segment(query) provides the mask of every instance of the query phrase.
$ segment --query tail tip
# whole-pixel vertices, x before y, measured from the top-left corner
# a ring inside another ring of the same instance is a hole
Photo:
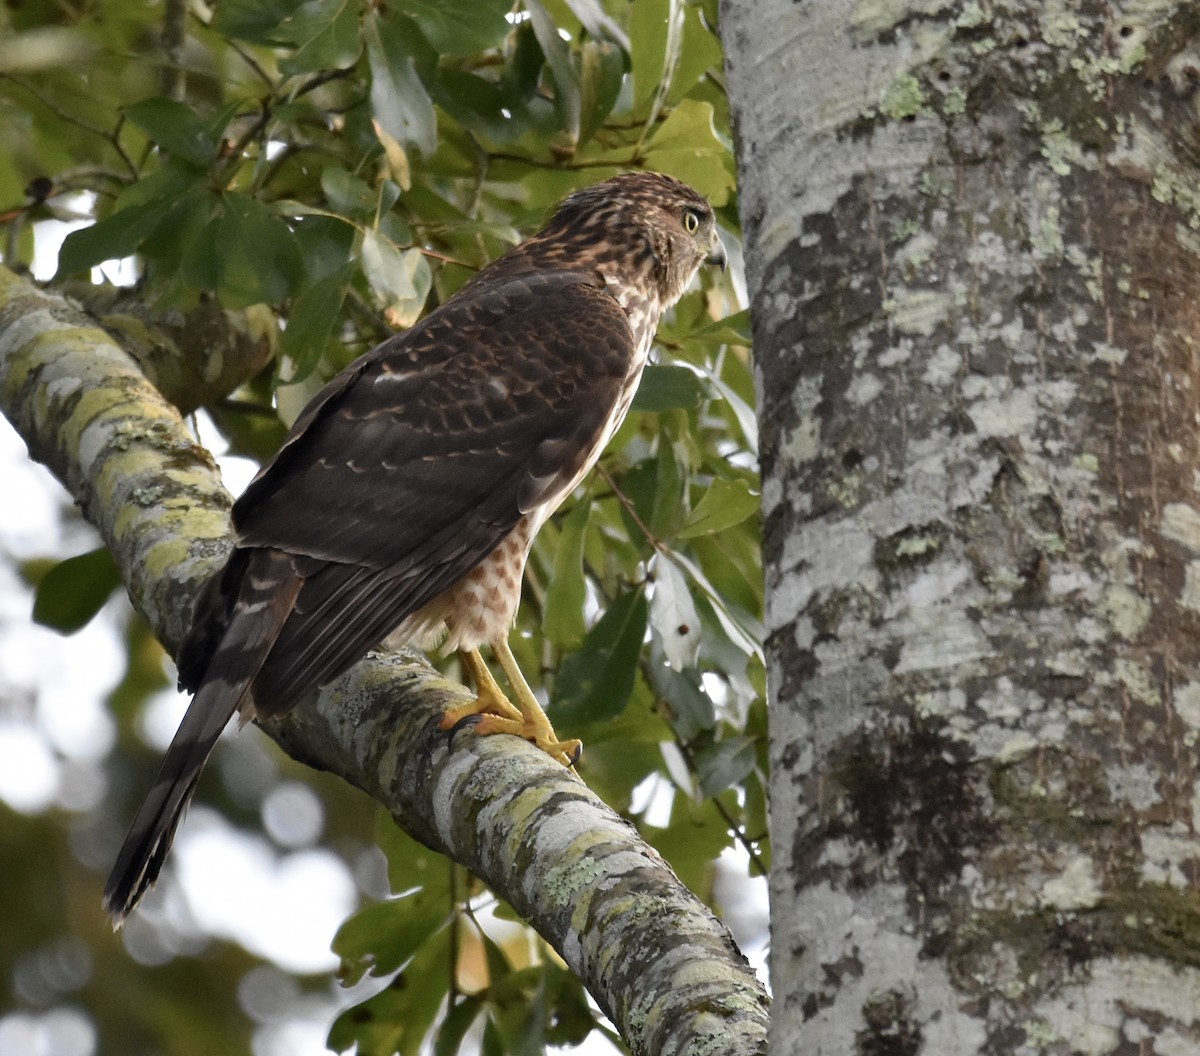
[[[119,932],[140,898],[140,893],[127,892],[123,894],[111,883],[106,890],[101,901],[102,909],[108,917],[114,932]]]

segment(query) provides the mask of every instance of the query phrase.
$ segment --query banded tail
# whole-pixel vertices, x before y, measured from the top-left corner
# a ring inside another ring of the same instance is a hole
[[[181,652],[181,671],[187,654],[189,672],[203,671],[190,706],[166,753],[152,787],[134,818],[105,886],[103,905],[117,929],[157,878],[209,754],[231,716],[240,708],[248,718],[255,714],[247,695],[290,613],[303,581],[292,556],[272,548],[246,551],[244,560],[231,562],[199,600],[193,632]],[[208,638],[211,656],[197,660],[195,636]],[[214,636],[214,620],[222,625]]]

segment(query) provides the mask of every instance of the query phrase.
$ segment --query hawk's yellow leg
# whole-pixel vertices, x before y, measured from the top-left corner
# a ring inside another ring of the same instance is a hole
[[[494,678],[478,649],[460,651],[460,656],[472,679],[476,692],[476,698],[471,704],[448,711],[442,724],[444,728],[451,728],[454,724],[471,715],[492,715],[518,721],[523,717],[521,711],[511,703]]]
[[[529,741],[552,757],[568,766],[574,765],[582,750],[582,743],[576,739],[560,741],[546,715],[524,677],[505,639],[494,644],[494,650],[520,706],[515,706],[499,687],[478,650],[462,650],[460,654],[473,679],[477,695],[472,703],[447,711],[441,723],[443,729],[451,729],[463,722],[470,722],[478,734],[508,733]]]

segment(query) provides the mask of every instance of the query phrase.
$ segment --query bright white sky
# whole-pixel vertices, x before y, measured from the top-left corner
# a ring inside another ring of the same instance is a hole
[[[121,676],[124,650],[120,629],[128,612],[127,600],[116,597],[86,628],[68,638],[31,623],[32,595],[12,567],[28,557],[66,557],[98,546],[94,531],[73,516],[64,491],[44,468],[29,462],[24,443],[0,416],[0,477],[5,483],[5,502],[0,505],[0,801],[19,813],[34,814],[56,807],[84,812],[100,800],[104,790],[103,764],[116,734],[103,700]],[[340,858],[316,846],[324,825],[323,803],[304,785],[289,781],[271,793],[264,803],[264,822],[272,839],[239,831],[211,811],[197,808],[182,827],[172,855],[173,867],[122,932],[130,955],[150,963],[185,954],[211,934],[236,941],[287,971],[315,973],[337,968],[329,946],[338,925],[361,901],[351,870]],[[331,986],[326,1000],[302,999],[286,975],[263,967],[242,983],[242,1002],[259,1023],[253,1056],[319,1056],[335,1011],[366,995]],[[0,1015],[0,1056],[95,1056],[96,1038],[86,1015],[65,1005],[40,1016],[23,1013]],[[762,978],[766,979],[766,883],[746,880],[745,854],[729,851],[722,861],[718,893],[726,908],[726,920]],[[148,708],[143,731],[149,743],[165,748],[188,702],[184,696],[167,691]],[[246,771],[273,781],[274,765],[255,732],[228,733]],[[74,225],[52,224],[39,231],[38,277],[49,277],[61,240]],[[255,470],[247,460],[219,458],[228,488],[237,494]],[[653,814],[669,808],[670,784],[651,778],[642,793]],[[614,1051],[596,1035],[573,1052],[583,1056]],[[221,451],[219,437],[209,435],[201,418],[201,440]]]

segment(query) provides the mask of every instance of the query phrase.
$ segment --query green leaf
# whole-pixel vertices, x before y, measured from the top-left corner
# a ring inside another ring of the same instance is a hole
[[[466,128],[495,142],[514,142],[527,127],[527,123],[514,116],[506,117],[503,112],[506,106],[504,93],[496,84],[480,76],[442,66],[438,73],[435,98],[438,105]]]
[[[285,299],[303,277],[303,260],[295,238],[287,224],[258,201],[239,194],[227,193],[221,199],[222,208],[207,229],[213,246],[217,291],[225,307],[236,308],[260,303],[275,304]]]
[[[179,207],[185,204],[201,210],[208,208],[211,199],[204,189],[205,173],[189,163],[171,158],[157,170],[133,184],[118,196],[112,213],[91,226],[71,233],[60,250],[58,277],[70,275],[110,260],[126,257],[138,250],[164,226],[169,227],[174,238],[178,230],[177,225],[170,223]],[[180,255],[177,251],[173,256],[176,264]]]
[[[631,406],[635,410],[649,412],[662,412],[677,409],[697,409],[701,404],[704,390],[701,378],[692,370],[684,366],[651,364],[646,367]]]
[[[757,418],[754,408],[715,373],[707,372],[709,382],[727,401],[736,418],[750,453],[757,455],[759,438]]]
[[[716,206],[725,205],[734,186],[729,149],[717,138],[713,125],[713,108],[711,103],[684,98],[671,112],[648,143],[645,167],[670,174],[690,184]]]
[[[514,108],[528,102],[536,92],[545,57],[532,26],[528,21],[523,21],[516,28],[513,41],[509,48],[500,81],[500,88],[508,105]]]
[[[684,97],[709,69],[722,70],[723,54],[720,42],[704,23],[698,8],[688,4],[684,9],[682,30],[678,57],[667,96],[668,103],[675,104]]]
[[[432,285],[432,273],[423,252],[417,247],[401,250],[377,231],[369,230],[364,235],[361,257],[363,270],[374,292],[384,306],[389,322],[398,328],[411,326],[420,316]]]
[[[117,567],[108,549],[101,548],[60,561],[42,577],[35,594],[33,609],[33,618],[35,622],[65,634],[73,633],[81,629],[94,617],[121,582]]]
[[[216,289],[219,281],[220,259],[220,238],[218,216],[208,218],[190,240],[179,263],[179,271],[184,281],[196,289],[208,293]]]
[[[716,723],[715,707],[713,701],[704,691],[700,672],[694,668],[680,671],[658,662],[648,665],[648,681],[667,704],[670,710],[671,725],[680,739],[685,743],[689,742],[701,732],[713,729]]]
[[[583,553],[585,536],[591,507],[591,503],[585,500],[576,503],[564,520],[551,581],[544,600],[542,625],[545,636],[559,648],[574,649],[580,645],[586,632],[584,613],[586,585],[583,573]]]
[[[471,995],[462,999],[449,1012],[439,1028],[433,1048],[433,1056],[456,1056],[460,1053],[465,1035],[484,1008],[483,1002]]]
[[[691,330],[685,335],[688,342],[700,342],[713,346],[728,345],[749,346],[752,340],[750,326],[750,310],[747,308],[718,320],[711,321],[703,326]]]
[[[481,1056],[507,1056],[503,1038],[492,1013],[488,1018],[485,1023],[481,1045]]]
[[[365,25],[368,55],[372,81],[370,93],[372,112],[384,131],[402,144],[414,146],[431,156],[437,147],[437,123],[432,101],[417,72],[415,51],[411,42],[413,34],[405,31],[404,20],[392,18],[383,24],[377,16],[368,17]]]
[[[322,169],[320,178],[322,191],[334,212],[348,216],[359,216],[368,215],[376,211],[377,195],[367,182],[336,165],[329,165]]]
[[[683,459],[681,445],[670,443],[666,435],[660,435],[655,468],[654,488],[651,507],[647,521],[650,530],[660,539],[673,534],[686,510],[684,487],[686,475],[686,465]]]
[[[410,300],[416,295],[416,289],[411,279],[410,268],[405,266],[406,254],[413,252],[401,250],[377,230],[369,229],[364,233],[360,256],[362,269],[373,291],[380,302],[386,305],[398,300]]]
[[[630,39],[618,22],[606,13],[598,0],[566,0],[567,5],[579,20],[591,37],[598,41],[612,41],[618,44],[623,51],[628,52],[630,48]],[[650,6],[643,4],[638,6]]]
[[[611,41],[586,41],[581,52],[580,83],[580,118],[579,141],[581,145],[591,139],[602,126],[614,107],[623,85],[625,69],[625,57],[619,47]]]
[[[166,289],[176,291],[177,295],[189,298],[196,290],[186,290],[188,284],[184,266],[195,245],[200,242],[212,217],[220,207],[220,197],[205,191],[180,197],[138,249],[138,256],[145,264],[145,271]],[[210,290],[215,287],[212,283],[199,289]]]
[[[188,162],[171,157],[165,163],[122,191],[115,201],[113,212],[122,211],[138,206],[148,206],[156,200],[209,195],[207,173]]]
[[[755,739],[750,737],[734,737],[700,749],[694,755],[702,793],[710,797],[741,783],[752,770],[756,760]]]
[[[713,878],[713,862],[729,844],[729,823],[718,811],[713,801],[706,799],[698,803],[687,795],[675,796],[670,824],[665,830],[643,826],[646,837],[671,865],[688,888],[702,898],[711,898]]]
[[[491,1017],[503,1039],[503,1051],[510,1056],[540,1056],[544,1051],[543,1045],[546,1023],[546,1009],[541,986],[537,984],[545,977],[545,968],[539,967],[512,974],[499,987],[492,985],[488,992]]]
[[[479,938],[484,950],[488,973],[488,986],[490,996],[516,992],[519,988],[519,980],[505,951],[484,932],[480,932]]]
[[[286,38],[301,46],[295,53],[279,62],[280,71],[288,75],[327,69],[338,69],[352,66],[360,54],[359,16],[360,6],[357,0],[313,0],[299,7],[287,26]]]
[[[341,218],[324,215],[307,215],[294,222],[293,230],[303,257],[306,280],[310,283],[340,272],[347,264],[352,263],[352,252],[356,231],[354,227]]]
[[[162,97],[154,97],[124,108],[125,117],[129,122],[143,131],[160,147],[176,157],[201,167],[208,167],[216,157],[216,142],[203,121],[192,108],[182,103]]]
[[[267,45],[287,38],[281,31],[293,13],[301,4],[301,0],[221,0],[215,11],[210,28],[219,35]]]
[[[564,130],[576,141],[579,137],[581,120],[581,90],[578,76],[568,48],[558,31],[558,27],[539,0],[524,0],[534,32],[549,66],[555,84],[555,106]]]
[[[508,1019],[509,1053],[542,1053],[547,1043],[555,1046],[579,1044],[596,1024],[580,983],[570,972],[550,962],[533,969],[526,969],[521,973],[525,986],[524,1014]]]
[[[706,607],[732,646],[748,655],[762,661],[765,630],[760,620],[728,604],[715,589],[702,570],[684,554],[676,552],[673,557],[689,575],[701,593],[697,597],[697,603],[703,617]],[[706,652],[713,649],[713,643],[706,643]],[[733,669],[731,662],[724,665],[728,671]]]
[[[660,435],[656,455],[643,460],[621,477],[621,487],[627,497],[633,502],[638,521],[622,508],[621,515],[631,539],[641,547],[647,528],[654,539],[671,538],[687,513],[684,503],[684,488],[685,468],[676,456],[682,448],[669,442],[665,435]]]
[[[418,950],[409,965],[379,993],[343,1013],[333,1024],[326,1042],[331,1049],[343,1051],[356,1044],[359,1056],[381,1056],[394,1053],[404,1056],[418,1056],[423,1042],[449,989],[450,973],[450,942],[435,939],[426,943]]]
[[[445,892],[433,888],[422,887],[405,895],[368,906],[354,914],[341,925],[332,943],[332,950],[343,960],[339,975],[344,985],[353,985],[367,973],[377,976],[384,976],[396,971],[408,962],[447,922]]]
[[[670,6],[667,2],[647,2],[643,0],[630,6],[630,51],[634,106],[640,110],[649,104],[661,85],[666,67],[665,53],[668,39],[668,21]]]
[[[686,539],[715,533],[740,523],[760,510],[761,498],[746,480],[738,478],[731,479],[715,478],[681,529],[676,533],[676,537]]]
[[[230,442],[229,454],[250,458],[260,463],[265,461],[277,452],[287,435],[287,428],[270,410],[268,406],[257,408],[252,405],[245,407],[239,403],[221,403],[207,409],[221,433]]]
[[[353,264],[346,264],[340,270],[315,281],[296,298],[288,318],[288,326],[283,332],[281,344],[283,352],[293,363],[293,372],[287,379],[289,383],[295,383],[307,377],[318,365],[338,319],[344,299],[355,270]]]
[[[420,900],[418,905],[427,908],[429,912],[449,912],[455,897],[452,892],[454,866],[441,855],[415,840],[397,827],[388,816],[381,813],[378,818],[375,841],[388,860],[388,880],[393,891],[407,892],[422,889],[415,897]]]
[[[417,23],[428,40],[440,54],[450,57],[460,57],[499,47],[504,41],[510,29],[506,16],[512,8],[511,0],[393,0],[393,6],[411,17]]]
[[[130,256],[153,231],[178,200],[177,195],[170,195],[136,206],[118,211],[90,226],[70,233],[64,241],[59,253],[57,277],[62,278],[85,270],[109,260]]]
[[[655,559],[653,567],[654,587],[650,605],[650,625],[667,659],[675,670],[683,670],[695,666],[698,656],[701,634],[700,618],[691,595],[687,579],[673,562],[659,554]]]
[[[547,994],[549,1009],[545,1040],[551,1044],[559,1046],[572,1046],[580,1044],[596,1025],[596,1018],[589,1006],[582,982],[572,973],[550,963],[545,966],[544,987]]]
[[[647,623],[648,607],[643,589],[639,588],[617,598],[587,635],[581,648],[564,659],[554,684],[554,720],[564,726],[577,722],[614,718],[624,710],[632,691]]]
[[[763,589],[761,559],[761,537],[759,520],[756,516],[729,530],[715,535],[694,537],[688,540],[688,554],[697,562],[725,602],[744,612],[760,612],[763,604]]]

